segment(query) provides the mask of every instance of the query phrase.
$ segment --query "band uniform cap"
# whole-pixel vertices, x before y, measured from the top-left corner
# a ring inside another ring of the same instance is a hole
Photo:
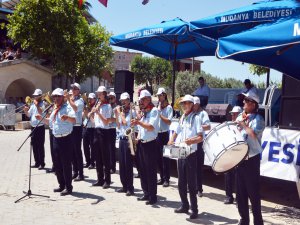
[[[195,96],[193,97],[194,101],[194,104],[200,104],[200,100],[199,97]]]
[[[32,95],[35,96],[43,95],[42,94],[42,90],[40,89],[36,89]]]
[[[81,87],[78,83],[73,83],[75,84],[71,84],[72,89],[73,88],[75,87],[78,88],[80,91]]]
[[[116,97],[116,94],[113,92],[109,92],[108,96],[112,96]]]
[[[55,95],[64,96],[64,90],[60,88],[56,88],[52,93],[51,95],[54,96]]]
[[[239,106],[234,106],[233,109],[228,113],[241,113],[242,112],[242,108]]]
[[[96,92],[107,92],[107,91],[105,86],[99,86]]]
[[[121,94],[120,99],[121,100],[123,100],[130,99],[130,95],[126,92],[125,92]]]
[[[151,97],[151,95],[149,91],[147,90],[142,90],[140,94],[139,100],[140,100],[146,97]]]
[[[246,92],[248,93],[243,93],[243,95],[249,99],[250,99],[256,102],[257,103],[259,103],[260,100],[258,95],[254,92],[250,90],[251,91]]]
[[[89,93],[88,98],[93,99],[97,98],[95,97],[97,96],[93,93]]]
[[[156,95],[159,95],[163,93],[167,93],[166,92],[165,88],[161,87],[162,88],[158,88],[158,91]]]
[[[186,102],[190,102],[194,103],[194,97],[190,95],[186,95],[181,99],[180,103]]]

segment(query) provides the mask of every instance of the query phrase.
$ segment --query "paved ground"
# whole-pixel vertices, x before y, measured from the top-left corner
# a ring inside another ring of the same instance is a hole
[[[34,194],[49,195],[51,198],[34,197],[25,199],[18,203],[13,202],[23,196],[23,191],[28,191],[29,140],[19,152],[16,151],[30,131],[0,131],[1,154],[0,163],[0,225],[30,225],[34,224],[41,225],[57,225],[104,224],[153,225],[160,224],[164,225],[169,224],[174,224],[178,225],[195,223],[196,224],[237,224],[239,218],[236,205],[223,205],[224,193],[225,192],[214,186],[217,180],[223,180],[223,178],[214,176],[207,175],[207,185],[204,186],[205,193],[203,198],[198,198],[199,210],[199,218],[190,222],[186,214],[180,215],[173,213],[174,209],[180,206],[180,202],[177,187],[177,178],[171,177],[171,186],[167,188],[158,187],[159,203],[155,206],[147,206],[142,202],[137,202],[136,197],[142,194],[140,187],[139,179],[135,179],[136,196],[134,197],[128,197],[123,194],[115,193],[116,189],[120,187],[119,174],[113,174],[112,179],[113,183],[110,189],[105,190],[100,187],[92,187],[91,183],[95,181],[96,177],[96,170],[85,170],[85,174],[86,178],[84,182],[73,183],[74,191],[73,195],[62,197],[51,190],[57,186],[56,177],[52,174],[46,174],[44,170],[32,169],[32,184],[31,189]],[[282,202],[286,205],[279,204],[280,200],[274,202],[279,193],[271,189],[273,185],[269,185],[270,189],[263,192],[271,201],[263,201],[263,216],[266,224],[300,224],[300,210],[296,208],[299,200],[296,194]],[[46,140],[46,166],[50,166],[49,145],[48,137]],[[269,192],[275,196],[270,198]]]

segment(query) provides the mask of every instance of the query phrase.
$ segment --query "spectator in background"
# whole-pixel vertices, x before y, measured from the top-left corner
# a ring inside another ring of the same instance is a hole
[[[256,94],[257,94],[257,90],[255,86],[251,83],[250,79],[246,79],[244,80],[244,84],[245,88],[241,91],[246,94],[250,91],[250,90]]]
[[[199,97],[201,104],[201,106],[204,110],[207,104],[208,104],[208,100],[210,96],[210,89],[206,83],[205,85],[205,81],[203,77],[199,77],[198,81],[200,86],[194,91],[192,95]]]
[[[4,52],[2,56],[2,60],[13,60],[14,58],[14,53],[11,46],[7,47],[5,52]]]
[[[14,59],[21,59],[22,57],[21,49],[19,48],[18,48],[15,54]]]

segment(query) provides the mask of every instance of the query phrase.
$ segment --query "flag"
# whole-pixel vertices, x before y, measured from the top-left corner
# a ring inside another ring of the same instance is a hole
[[[108,0],[97,0],[106,7],[107,7],[107,4]]]
[[[81,9],[83,4],[83,0],[79,0],[78,5],[79,9]]]
[[[148,3],[150,1],[148,0],[143,0],[142,4],[144,5]]]

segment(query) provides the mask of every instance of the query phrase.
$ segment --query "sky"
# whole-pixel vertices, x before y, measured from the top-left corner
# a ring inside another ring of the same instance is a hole
[[[178,17],[186,21],[192,21],[240,7],[249,5],[259,0],[149,0],[149,3],[145,5],[142,4],[142,0],[108,0],[108,7],[106,8],[96,0],[88,0],[92,6],[91,13],[100,24],[115,35],[121,34],[127,32],[155,24]],[[215,76],[222,78],[235,78],[243,81],[244,79],[249,78],[255,83],[260,82],[265,82],[267,76],[262,76],[260,77],[252,75],[249,70],[249,64],[243,64],[239,62],[231,60],[221,60],[211,56],[212,57],[198,57],[205,62],[202,65],[202,70]],[[281,82],[281,73],[271,69],[271,81]],[[127,49],[114,47],[112,48],[116,50],[125,50]]]

